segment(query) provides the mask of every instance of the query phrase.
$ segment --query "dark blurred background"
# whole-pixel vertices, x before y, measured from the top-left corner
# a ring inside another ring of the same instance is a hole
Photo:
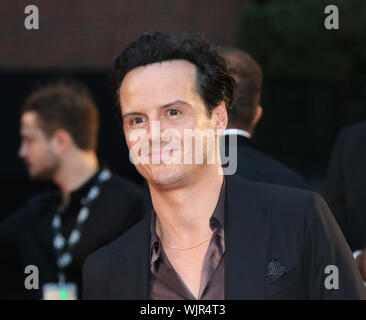
[[[264,84],[262,100],[264,115],[257,128],[254,138],[256,144],[262,149],[298,172],[308,180],[316,191],[322,193],[330,154],[336,137],[343,127],[366,119],[366,0],[268,0],[264,1],[226,0],[137,0],[133,1],[117,0],[102,1],[94,0],[11,1],[7,0],[0,3],[0,99],[1,103],[0,132],[1,142],[0,173],[1,201],[0,220],[9,215],[33,193],[42,190],[48,186],[29,181],[25,168],[17,157],[19,142],[19,109],[26,96],[36,85],[58,77],[71,77],[81,80],[91,89],[101,112],[101,127],[98,152],[101,160],[114,171],[141,184],[143,181],[129,161],[127,148],[118,122],[114,117],[113,99],[109,88],[108,77],[113,58],[126,42],[133,39],[141,33],[160,31],[176,34],[189,33],[201,33],[217,46],[235,46],[245,49],[261,64],[264,74]],[[339,30],[326,30],[324,26],[325,15],[324,10],[328,4],[338,5],[341,25]],[[28,30],[24,28],[25,6],[31,4],[38,6],[40,18],[39,30]]]

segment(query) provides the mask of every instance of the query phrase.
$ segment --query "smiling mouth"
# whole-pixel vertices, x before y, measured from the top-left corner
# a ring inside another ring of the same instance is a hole
[[[181,150],[179,149],[171,149],[167,150],[154,150],[150,152],[147,156],[150,160],[150,161],[153,159],[158,159],[164,162],[164,159],[168,161],[168,158],[170,162],[170,160],[173,160],[178,157],[179,158],[181,157],[179,151]]]

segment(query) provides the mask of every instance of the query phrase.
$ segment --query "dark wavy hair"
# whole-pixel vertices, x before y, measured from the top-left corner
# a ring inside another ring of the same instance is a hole
[[[119,92],[123,79],[129,71],[135,68],[158,62],[169,61],[179,59],[187,60],[197,67],[196,86],[196,90],[205,103],[209,116],[211,116],[212,111],[221,101],[225,101],[227,109],[231,107],[235,82],[229,71],[225,60],[216,50],[213,46],[198,35],[192,36],[172,36],[161,32],[151,35],[146,33],[142,35],[136,40],[127,44],[120,54],[114,58],[113,70],[110,77],[113,93],[116,99],[117,112],[117,116],[121,121],[121,112],[119,102]]]

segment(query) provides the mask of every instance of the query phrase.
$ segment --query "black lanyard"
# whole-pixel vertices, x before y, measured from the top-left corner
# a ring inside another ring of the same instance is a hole
[[[70,234],[68,239],[66,240],[62,234],[61,229],[61,217],[62,211],[61,206],[58,206],[57,211],[52,222],[52,227],[54,235],[53,242],[53,246],[56,254],[59,282],[61,283],[65,283],[65,269],[70,265],[73,260],[73,253],[75,246],[80,240],[82,233],[82,228],[89,216],[91,203],[99,196],[101,185],[111,177],[111,172],[107,169],[103,169],[99,175],[96,184],[91,187],[86,197],[81,199],[81,204],[82,206],[80,210],[74,227]]]

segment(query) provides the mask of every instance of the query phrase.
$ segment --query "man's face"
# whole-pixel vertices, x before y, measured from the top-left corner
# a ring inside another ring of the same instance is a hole
[[[188,181],[188,178],[197,177],[207,166],[206,150],[208,147],[206,143],[203,144],[203,164],[196,164],[194,156],[195,140],[190,147],[184,140],[184,129],[190,129],[203,131],[207,129],[215,130],[214,117],[209,117],[206,108],[202,99],[196,91],[195,85],[196,77],[196,66],[184,60],[174,60],[156,63],[136,68],[128,72],[122,83],[120,91],[120,102],[123,121],[123,126],[128,147],[132,152],[137,143],[142,146],[145,142],[149,147],[148,155],[149,163],[137,164],[136,168],[147,181],[161,187],[173,188],[181,185]],[[154,160],[161,160],[166,156],[172,156],[173,150],[167,151],[165,147],[169,144],[173,144],[174,151],[180,149],[179,163],[154,162]],[[134,141],[133,135],[138,129],[146,131],[145,137]],[[193,153],[192,164],[183,164],[184,154]],[[153,126],[158,123],[160,128],[153,130]]]
[[[59,165],[59,158],[54,150],[53,142],[51,138],[48,138],[40,127],[38,117],[36,113],[31,111],[23,113],[21,120],[21,127],[20,131],[21,139],[21,145],[18,154],[20,158],[24,160],[31,178],[43,180],[50,180],[58,169]]]

